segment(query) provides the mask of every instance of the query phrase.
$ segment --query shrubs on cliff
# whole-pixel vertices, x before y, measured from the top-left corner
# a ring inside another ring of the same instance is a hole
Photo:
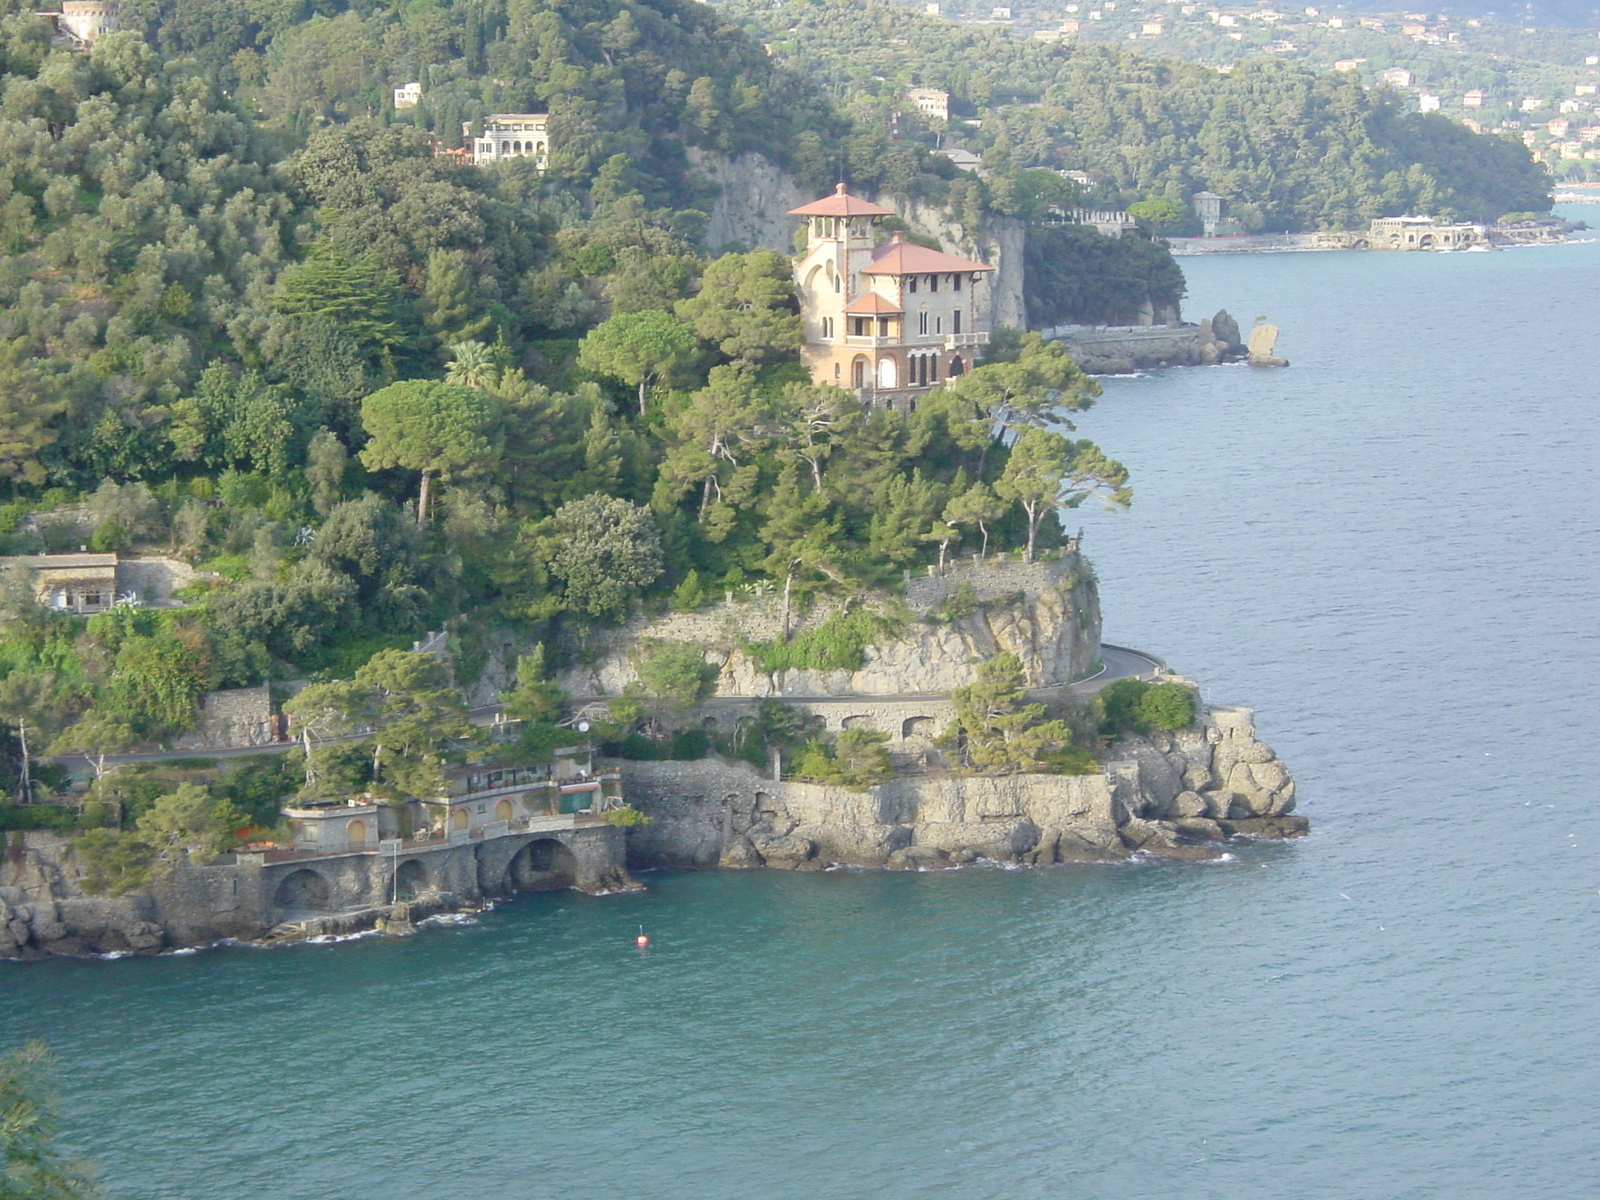
[[[953,690],[954,719],[937,741],[962,766],[977,773],[1005,774],[1029,771],[1055,771],[1061,773],[1081,773],[1094,767],[1086,752],[1073,748],[1071,730],[1064,721],[1046,718],[1045,705],[1027,702],[1025,677],[1020,660],[1014,654],[1003,653],[979,666],[975,683]]]
[[[240,831],[250,825],[249,815],[226,799],[217,799],[198,783],[183,783],[172,793],[160,798],[139,819],[134,829],[118,833],[106,829],[90,830],[74,842],[74,852],[85,870],[83,888],[91,894],[120,895],[169,874],[180,862],[191,860],[204,862],[238,843]]]
[[[1099,732],[1106,737],[1153,730],[1176,731],[1194,723],[1197,711],[1195,693],[1191,688],[1172,682],[1152,684],[1137,679],[1129,678],[1116,681],[1099,691],[1091,705],[1091,715],[1098,723]]]
[[[859,609],[853,612],[836,614],[814,628],[798,634],[787,642],[770,642],[751,645],[747,649],[763,670],[769,673],[787,669],[803,669],[823,671],[855,671],[863,665],[867,648],[879,640],[899,634],[903,624],[892,618]]]
[[[882,732],[859,728],[847,728],[842,730],[831,746],[820,740],[809,743],[793,765],[793,777],[808,782],[839,785],[858,790],[886,782],[894,775],[893,764],[886,747],[889,735]]]

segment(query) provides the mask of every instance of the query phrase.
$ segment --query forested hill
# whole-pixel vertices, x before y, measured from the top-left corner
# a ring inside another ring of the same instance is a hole
[[[1393,94],[1367,91],[1353,78],[1266,59],[1244,62],[1228,73],[1173,61],[1153,60],[1119,48],[1018,39],[1002,29],[962,25],[923,16],[888,0],[799,0],[774,6],[762,0],[732,0],[724,7],[754,35],[771,43],[775,56],[848,96],[858,112],[891,105],[911,83],[950,91],[954,120],[945,138],[981,152],[994,170],[1042,166],[1102,172],[1122,201],[1164,198],[1181,205],[1200,189],[1224,195],[1234,217],[1252,231],[1361,228],[1373,217],[1414,211],[1485,221],[1509,211],[1542,211],[1550,205],[1547,174],[1519,142],[1495,135],[1477,135],[1445,117],[1404,112]],[[904,135],[914,138],[921,124],[915,113],[901,115]],[[978,128],[959,118],[981,118]]]

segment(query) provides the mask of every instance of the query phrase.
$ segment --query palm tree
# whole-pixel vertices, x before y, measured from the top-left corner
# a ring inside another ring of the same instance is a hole
[[[466,387],[485,392],[492,388],[498,380],[499,371],[489,347],[478,341],[465,341],[453,344],[450,348],[454,357],[447,370],[446,380],[449,384]]]

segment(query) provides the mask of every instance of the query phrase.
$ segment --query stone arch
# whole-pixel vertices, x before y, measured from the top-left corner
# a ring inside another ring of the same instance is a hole
[[[915,716],[904,719],[901,725],[901,739],[909,739],[915,737],[930,738],[934,735],[936,728],[936,720],[930,716]]]
[[[541,156],[545,154],[546,150],[546,144],[543,142],[538,142],[535,147],[535,153]]]
[[[318,872],[307,868],[303,868],[290,874],[280,882],[274,894],[274,905],[280,909],[306,911],[328,911],[332,909],[332,890],[327,880]]]
[[[463,831],[468,829],[470,821],[470,815],[467,807],[462,806],[453,808],[451,816],[451,831]]]
[[[412,858],[401,863],[396,873],[395,891],[401,900],[414,899],[429,891],[430,887],[427,869],[420,860]]]
[[[852,361],[852,386],[859,389],[869,386],[868,372],[869,368],[868,359],[863,355],[859,355]]]
[[[575,886],[578,865],[570,848],[555,839],[541,838],[524,845],[512,859],[506,870],[505,886],[508,891],[523,892],[554,890]]]
[[[961,355],[955,355],[951,361],[948,370],[948,376],[952,378],[958,377],[964,373],[965,367]]]
[[[841,721],[841,729],[858,728],[874,728],[873,718],[867,714],[858,714],[844,717]]]
[[[364,848],[368,843],[369,832],[367,822],[359,817],[348,821],[346,827],[347,844],[352,848]]]
[[[1433,248],[1435,244],[1435,238],[1430,233],[1422,236],[1418,244],[1420,249],[1429,249]]]
[[[495,821],[508,821],[512,819],[513,813],[513,807],[510,800],[502,797],[495,805],[493,816]]]

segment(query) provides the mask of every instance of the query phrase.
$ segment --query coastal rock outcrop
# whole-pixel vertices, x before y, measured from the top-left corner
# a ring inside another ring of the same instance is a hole
[[[1126,738],[1115,744],[1103,771],[1087,775],[964,776],[947,773],[903,775],[866,790],[767,779],[748,765],[713,758],[690,762],[629,762],[622,764],[625,791],[652,822],[629,833],[629,863],[639,866],[722,866],[815,869],[828,864],[911,869],[983,860],[1026,865],[1121,860],[1139,852],[1177,858],[1215,858],[1231,836],[1278,838],[1303,835],[1308,824],[1294,815],[1294,783],[1271,749],[1256,738],[1251,709],[1215,706],[1187,730]]]

